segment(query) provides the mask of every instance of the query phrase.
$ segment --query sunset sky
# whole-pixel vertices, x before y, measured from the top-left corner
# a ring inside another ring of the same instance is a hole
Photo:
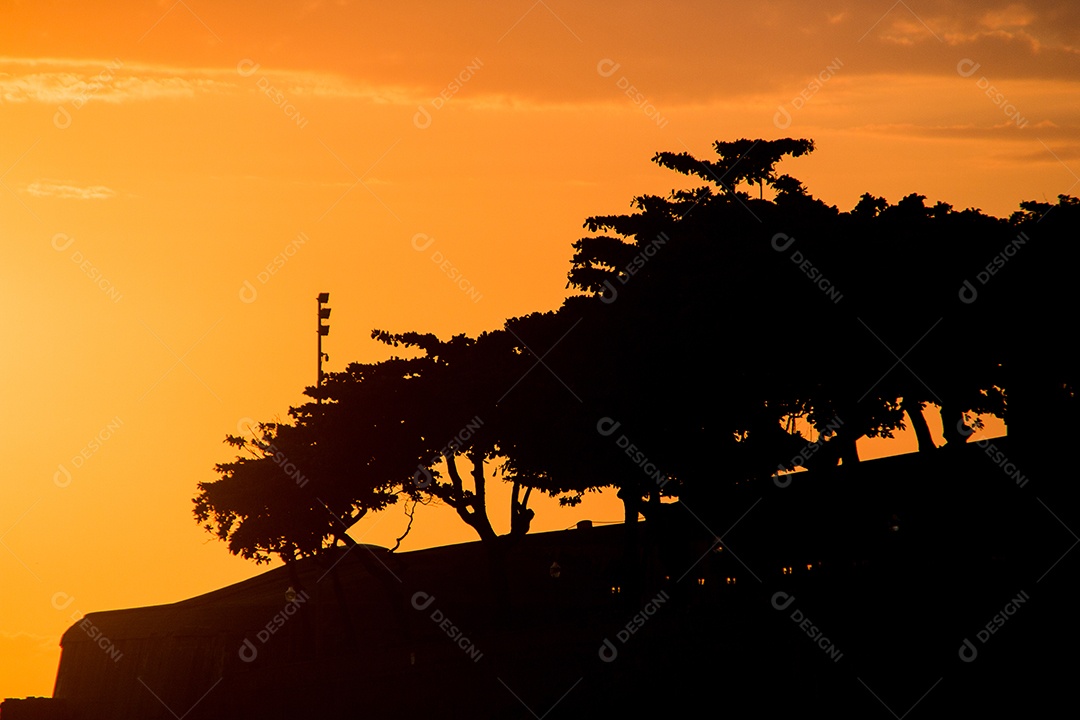
[[[649,162],[657,150],[708,155],[715,139],[803,137],[816,141],[814,154],[782,164],[818,197],[847,211],[865,191],[895,202],[911,192],[1005,217],[1021,202],[1080,192],[1080,6],[1074,2],[791,1],[630,3],[511,0],[504,2],[280,2],[177,0],[90,3],[0,1],[0,322],[3,417],[0,422],[0,697],[52,694],[61,633],[84,612],[179,601],[265,570],[233,557],[193,521],[191,497],[234,452],[221,441],[246,419],[281,420],[315,378],[315,295],[330,292],[329,371],[389,356],[370,336],[371,329],[473,334],[500,326],[505,318],[560,306],[574,242],[587,216],[628,212],[635,194],[664,194],[688,181]],[[604,522],[622,517],[617,501],[594,497],[573,511],[538,502],[534,530],[564,529],[585,517]],[[476,538],[453,514],[424,509],[404,550]],[[406,524],[398,507],[354,529],[357,540],[390,545]],[[498,530],[506,531],[508,509],[498,495],[489,508]],[[910,450],[912,442],[898,439],[863,456]]]

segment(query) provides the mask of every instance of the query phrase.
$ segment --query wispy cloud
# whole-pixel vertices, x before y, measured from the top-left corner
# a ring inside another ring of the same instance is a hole
[[[222,95],[254,93],[264,90],[270,83],[291,96],[308,96],[324,98],[358,98],[380,103],[415,103],[421,96],[407,88],[381,87],[357,83],[334,74],[263,68],[249,61],[243,61],[244,74],[239,71],[240,66],[219,68],[198,67],[190,68],[144,63],[126,63],[119,59],[22,58],[0,57],[0,104],[35,102],[60,105],[67,103],[81,104],[87,102],[119,103],[174,98],[189,98],[209,94]]]
[[[211,73],[144,64],[126,65],[118,59],[106,61],[101,60],[0,58],[0,103],[38,102],[61,105],[67,103],[81,104],[89,101],[117,103],[133,100],[150,100],[160,98],[192,97],[198,93],[228,93],[235,85],[219,71]]]
[[[14,103],[35,101],[50,104],[83,103],[90,101],[117,103],[133,100],[148,100],[160,98],[191,97],[200,92],[220,92],[229,90],[228,84],[206,80],[194,80],[176,77],[167,78],[123,77],[103,80],[96,77],[81,76],[73,73],[36,73],[19,76],[0,74],[0,101]]]
[[[97,200],[110,199],[116,195],[116,191],[106,186],[98,185],[82,187],[72,184],[49,181],[35,181],[27,186],[26,192],[35,197],[42,198],[74,199],[85,200]]]

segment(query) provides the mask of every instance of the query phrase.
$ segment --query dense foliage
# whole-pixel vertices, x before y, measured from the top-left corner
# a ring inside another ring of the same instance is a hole
[[[351,540],[345,532],[362,517],[398,502],[444,501],[485,540],[497,539],[487,515],[486,488],[492,465],[512,484],[511,536],[528,532],[533,489],[575,504],[585,492],[617,487],[631,521],[640,509],[669,496],[705,504],[723,502],[725,491],[738,482],[768,476],[778,469],[858,462],[856,441],[913,426],[922,451],[936,450],[923,413],[931,404],[939,408],[947,446],[964,444],[979,413],[1003,417],[1020,440],[1036,444],[1075,411],[1078,372],[1063,327],[1052,320],[1076,305],[1067,284],[1079,251],[1070,231],[1080,225],[1080,201],[1063,195],[1056,204],[1026,202],[1007,220],[910,194],[894,205],[868,193],[847,213],[812,196],[798,179],[774,170],[783,157],[799,158],[815,149],[810,140],[741,140],[715,143],[717,160],[700,160],[686,153],[658,153],[653,162],[707,183],[695,189],[635,197],[631,214],[589,217],[584,225],[592,234],[575,242],[568,286],[574,291],[558,311],[508,319],[503,327],[475,338],[375,331],[373,337],[411,355],[371,364],[354,364],[307,392],[315,401],[291,410],[291,423],[263,424],[254,436],[226,440],[251,455],[218,465],[219,479],[198,484],[196,518],[243,557],[296,559]],[[793,432],[793,418],[805,418],[815,429],[815,438]]]

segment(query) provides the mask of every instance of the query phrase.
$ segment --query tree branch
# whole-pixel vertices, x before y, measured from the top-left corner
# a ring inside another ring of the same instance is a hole
[[[401,543],[409,533],[413,524],[414,517],[416,506],[418,501],[414,500],[410,509],[407,504],[405,513],[409,519],[409,521],[404,533],[396,539],[395,545],[388,551],[391,553],[395,552],[399,548]]]

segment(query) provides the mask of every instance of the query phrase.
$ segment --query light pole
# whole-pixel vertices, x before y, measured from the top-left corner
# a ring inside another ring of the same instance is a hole
[[[328,356],[322,351],[322,338],[329,334],[330,329],[328,324],[324,325],[322,320],[330,318],[331,308],[323,306],[329,301],[329,292],[318,293],[317,300],[318,305],[317,326],[318,372],[317,377],[317,387],[321,387],[323,378],[322,363],[324,358],[328,360]],[[321,397],[316,400],[321,404]]]

